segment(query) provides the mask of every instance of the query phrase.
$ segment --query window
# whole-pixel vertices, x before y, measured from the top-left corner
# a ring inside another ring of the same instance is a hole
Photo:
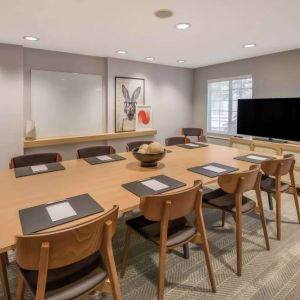
[[[208,100],[207,123],[207,130],[209,133],[230,134],[228,135],[236,134],[237,128],[237,107],[238,99],[247,99],[252,98],[252,75],[237,77],[233,78],[212,80],[208,81]]]

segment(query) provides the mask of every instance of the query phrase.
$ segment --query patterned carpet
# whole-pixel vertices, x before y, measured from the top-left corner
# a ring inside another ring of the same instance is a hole
[[[229,215],[224,229],[220,225],[221,213],[214,210],[205,210],[205,219],[212,258],[214,272],[217,284],[217,294],[211,294],[203,252],[200,247],[195,245],[190,245],[190,258],[187,260],[183,258],[181,248],[168,254],[165,295],[165,300],[184,299],[223,299],[234,299],[238,300],[249,299],[300,299],[300,226],[297,221],[293,197],[287,194],[283,196],[282,207],[283,219],[282,228],[282,241],[275,240],[275,215],[273,211],[269,211],[266,194],[264,197],[264,203],[270,240],[271,251],[266,251],[259,218],[254,214],[243,217],[243,266],[242,277],[236,276],[235,271],[236,263],[234,222]],[[158,253],[156,247],[135,235],[132,241],[131,246],[127,271],[121,283],[122,294],[124,299],[135,300],[147,300],[156,299],[156,292]],[[118,270],[122,253],[125,233],[124,221],[121,220],[114,241],[115,254]],[[15,265],[13,261],[13,253],[10,253],[9,278],[12,295],[15,295]],[[110,295],[96,294],[87,299],[112,299]],[[32,299],[27,291],[25,299]]]

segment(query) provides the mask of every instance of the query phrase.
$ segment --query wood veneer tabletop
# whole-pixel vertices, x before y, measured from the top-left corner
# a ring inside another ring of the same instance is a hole
[[[122,187],[122,184],[156,175],[163,174],[184,182],[190,187],[196,179],[201,179],[204,184],[214,183],[218,178],[210,178],[188,171],[187,168],[214,162],[229,165],[246,171],[251,163],[235,160],[234,157],[247,154],[252,151],[214,145],[190,150],[174,146],[166,147],[172,151],[159,163],[157,168],[142,168],[139,163],[130,152],[120,153],[126,160],[96,165],[90,165],[82,159],[63,161],[62,165],[67,169],[65,171],[41,174],[34,176],[15,178],[14,170],[0,172],[0,254],[14,247],[15,235],[22,233],[18,212],[21,209],[82,194],[88,193],[107,211],[115,205],[119,206],[121,213],[137,208],[139,204],[139,198]],[[49,231],[69,227],[96,217],[95,215],[53,228]]]

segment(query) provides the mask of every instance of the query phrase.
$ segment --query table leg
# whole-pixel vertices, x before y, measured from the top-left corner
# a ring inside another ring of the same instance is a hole
[[[8,279],[7,275],[7,271],[6,266],[7,266],[6,261],[6,253],[1,253],[0,256],[0,277],[2,290],[3,292],[4,300],[9,300],[11,299],[10,295]]]

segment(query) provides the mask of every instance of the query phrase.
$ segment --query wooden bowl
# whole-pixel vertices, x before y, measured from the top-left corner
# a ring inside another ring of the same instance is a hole
[[[164,152],[156,154],[146,154],[138,153],[139,148],[137,147],[132,150],[132,152],[135,158],[141,162],[141,166],[144,167],[153,167],[157,166],[157,162],[161,160],[165,157],[166,153],[166,149],[164,149]]]

